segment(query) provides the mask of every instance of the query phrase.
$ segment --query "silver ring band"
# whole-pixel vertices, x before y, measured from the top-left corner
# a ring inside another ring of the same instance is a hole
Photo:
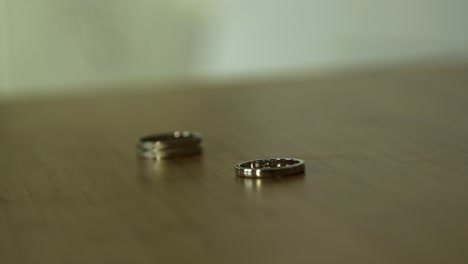
[[[291,158],[273,158],[271,159],[263,159],[246,161],[238,164],[235,167],[236,173],[238,177],[255,178],[280,177],[294,175],[304,173],[305,169],[305,164],[303,160]]]
[[[197,147],[182,149],[172,149],[163,151],[159,151],[155,150],[151,151],[147,150],[148,151],[141,151],[138,153],[140,157],[148,159],[154,159],[158,160],[163,159],[175,158],[200,154],[202,153],[202,148],[199,146],[195,146]]]
[[[152,159],[161,159],[172,158],[195,155],[200,154],[202,151],[201,145],[202,137],[199,133],[184,131],[174,131],[176,132],[148,135],[140,138],[137,144],[138,155],[143,158]]]
[[[144,150],[151,150],[156,149],[161,150],[171,148],[181,148],[198,146],[201,142],[202,138],[200,134],[196,132],[182,131],[173,131],[175,132],[148,135],[141,138],[138,143],[138,147]]]

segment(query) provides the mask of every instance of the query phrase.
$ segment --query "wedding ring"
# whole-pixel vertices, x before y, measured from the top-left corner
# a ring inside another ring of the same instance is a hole
[[[291,158],[273,158],[271,159],[263,159],[247,161],[240,163],[235,166],[236,173],[238,177],[255,178],[280,177],[294,175],[304,173],[305,169],[305,164],[303,160]]]
[[[149,151],[149,150],[145,151],[141,150],[138,155],[143,158],[150,159],[154,159],[158,160],[163,159],[174,158],[188,156],[200,154],[202,152],[202,148],[199,146],[196,147],[183,149],[171,149],[163,151],[159,151],[155,149],[153,151]]]
[[[138,145],[141,149],[148,150],[157,149],[159,150],[171,148],[177,148],[198,146],[201,143],[202,139],[201,135],[199,133],[186,131],[174,131],[176,132],[158,134],[150,135],[140,138]]]
[[[200,144],[201,144],[202,138],[200,134],[195,132],[181,131],[174,131],[176,132],[158,134],[148,135],[140,138],[137,144],[138,154],[141,157],[151,159],[162,159],[179,157],[200,154],[202,151]]]

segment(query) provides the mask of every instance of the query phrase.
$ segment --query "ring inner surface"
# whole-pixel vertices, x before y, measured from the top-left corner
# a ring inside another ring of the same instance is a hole
[[[255,169],[264,168],[271,168],[286,167],[296,165],[300,163],[300,161],[299,160],[291,159],[267,159],[263,160],[258,160],[247,162],[241,165],[242,167],[247,168],[257,168]]]
[[[194,136],[192,133],[188,132],[181,132],[175,131],[177,132],[164,134],[156,135],[152,135],[141,138],[141,141],[144,142],[149,142],[164,141],[168,141],[181,139],[185,139],[194,138]]]

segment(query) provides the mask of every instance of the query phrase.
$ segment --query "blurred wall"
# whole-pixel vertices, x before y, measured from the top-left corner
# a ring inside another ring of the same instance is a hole
[[[403,62],[428,58],[468,56],[468,0],[462,0],[288,0],[227,0],[220,4],[211,25],[211,34],[206,35],[211,38],[207,47],[204,65],[211,74],[226,75],[285,70],[295,70],[305,68],[312,70],[329,70],[339,67],[362,66],[362,67]]]
[[[200,76],[210,78],[224,76],[237,76],[259,72],[263,73],[306,69],[313,70],[330,70],[341,67],[370,66],[416,60],[423,58],[452,57],[463,57],[468,55],[468,17],[465,13],[468,9],[468,1],[464,0],[329,0],[325,1],[311,0],[117,0],[0,0],[0,79],[0,98],[42,95],[82,91],[101,84],[130,83],[134,81],[161,81]]]
[[[186,75],[194,63],[197,52],[203,14],[205,0],[28,0],[2,0],[3,4],[1,22],[4,26],[1,40],[4,47],[1,56],[6,59],[3,71],[3,96],[23,96],[73,92],[88,89],[95,85],[137,81],[170,79]]]
[[[5,96],[7,84],[7,65],[8,61],[7,54],[8,56],[7,45],[7,17],[6,0],[0,0],[0,103]]]

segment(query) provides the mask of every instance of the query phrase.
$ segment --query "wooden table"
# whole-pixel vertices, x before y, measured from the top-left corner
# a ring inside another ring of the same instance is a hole
[[[160,92],[150,91],[121,92],[113,94],[9,103],[0,105],[0,263],[351,263],[468,263],[468,66],[393,70],[331,76],[319,76],[279,82],[244,82],[214,85],[201,89],[178,89]],[[135,139],[142,135],[176,129],[196,130],[204,134],[204,152],[202,156],[157,162],[144,161],[135,157]],[[274,180],[252,181],[235,178],[233,166],[240,161],[268,157],[294,157],[306,160],[306,175]]]

